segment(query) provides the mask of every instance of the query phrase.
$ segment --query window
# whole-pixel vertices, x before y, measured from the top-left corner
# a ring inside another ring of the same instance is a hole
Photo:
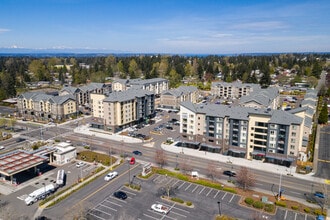
[[[296,132],[292,132],[291,135],[292,137],[296,137]]]
[[[290,145],[290,149],[293,150],[295,149],[295,145]]]
[[[291,138],[291,143],[295,143],[295,139]]]
[[[270,131],[270,134],[273,135],[275,134],[275,131],[271,130],[273,131]]]
[[[292,125],[292,130],[296,130],[297,126],[296,125]]]

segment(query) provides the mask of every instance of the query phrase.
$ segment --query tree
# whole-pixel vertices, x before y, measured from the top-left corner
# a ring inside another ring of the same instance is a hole
[[[320,124],[326,124],[328,120],[328,109],[327,104],[325,101],[319,115],[318,122]]]
[[[207,176],[211,178],[213,180],[218,177],[220,176],[216,166],[216,163],[213,161],[208,163],[207,172]]]
[[[251,172],[248,168],[244,167],[241,167],[237,174],[236,179],[237,184],[242,188],[245,190],[246,190],[254,186],[256,182],[256,178],[255,174]]]
[[[166,164],[167,160],[167,158],[164,150],[160,149],[158,149],[157,151],[156,149],[155,156],[155,162],[160,165],[161,168]]]

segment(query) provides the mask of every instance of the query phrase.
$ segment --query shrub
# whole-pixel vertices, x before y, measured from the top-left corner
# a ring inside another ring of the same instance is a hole
[[[277,201],[276,200],[275,205],[282,207],[286,207],[286,203],[282,201]]]
[[[315,209],[314,212],[315,215],[322,215],[322,210],[319,209]]]
[[[185,201],[179,198],[174,197],[170,199],[172,200],[172,201],[181,203],[182,205],[184,202]]]
[[[291,206],[291,209],[294,210],[298,210],[299,207],[297,206]]]
[[[304,212],[306,213],[310,213],[310,208],[306,207],[305,209],[304,207]]]
[[[276,207],[272,204],[265,204],[264,210],[267,212],[273,212],[274,211],[274,207]]]
[[[255,202],[254,201],[252,198],[246,197],[248,198],[244,198],[246,199],[244,200],[246,204],[251,205]]]
[[[260,201],[256,201],[253,203],[253,207],[259,209],[263,209],[264,205],[265,204]]]
[[[192,204],[192,202],[190,201],[186,201],[186,205],[189,206],[193,205]]]

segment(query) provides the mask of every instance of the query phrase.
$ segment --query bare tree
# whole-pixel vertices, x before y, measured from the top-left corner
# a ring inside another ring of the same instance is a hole
[[[167,160],[167,158],[164,150],[160,149],[157,149],[155,153],[155,162],[160,165],[161,168],[166,164]]]
[[[183,173],[186,174],[191,171],[192,171],[192,167],[191,166],[187,160],[188,159],[183,159],[181,163],[179,163],[179,167],[181,171],[182,170]]]
[[[237,184],[245,190],[246,190],[254,186],[255,186],[256,181],[256,177],[254,173],[249,170],[249,169],[245,167],[241,167],[237,174],[236,179]]]
[[[216,177],[217,179],[220,175],[217,169],[216,164],[214,161],[212,161],[208,163],[207,172],[207,176],[211,178],[213,181]]]

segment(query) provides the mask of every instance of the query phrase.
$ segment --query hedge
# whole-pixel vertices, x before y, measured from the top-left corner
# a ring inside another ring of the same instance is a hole
[[[253,203],[253,207],[259,209],[263,209],[264,205],[264,203],[260,201],[256,201]]]
[[[273,204],[265,204],[264,210],[267,212],[273,212],[275,207]]]
[[[275,205],[282,207],[286,207],[286,203],[282,201],[277,201],[276,200]]]
[[[244,198],[246,199],[244,200],[246,204],[251,205],[255,202],[254,201],[252,198],[246,197],[248,198]]]

